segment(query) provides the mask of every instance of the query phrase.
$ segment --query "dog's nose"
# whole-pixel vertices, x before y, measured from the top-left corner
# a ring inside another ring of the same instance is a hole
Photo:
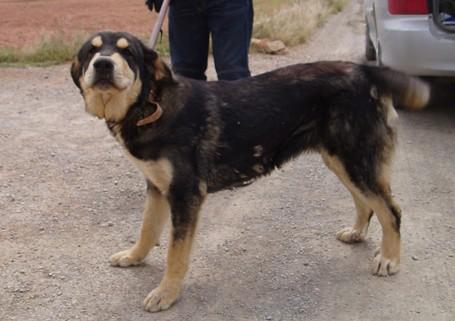
[[[103,73],[103,74],[110,73],[113,69],[113,63],[108,59],[98,59],[93,65],[96,71],[96,72]]]

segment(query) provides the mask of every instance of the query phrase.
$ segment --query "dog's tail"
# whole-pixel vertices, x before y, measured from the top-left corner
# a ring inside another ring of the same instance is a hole
[[[401,106],[413,109],[422,109],[428,104],[431,94],[430,86],[421,79],[409,76],[403,73],[386,67],[366,66],[362,66],[365,74],[377,88],[380,94],[386,94],[391,95],[397,103]]]

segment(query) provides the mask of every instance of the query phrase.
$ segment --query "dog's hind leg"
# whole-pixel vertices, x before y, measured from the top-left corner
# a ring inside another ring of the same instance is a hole
[[[147,189],[147,193],[144,211],[143,214],[143,221],[140,233],[140,237],[132,248],[115,254],[110,259],[111,265],[123,267],[131,266],[140,264],[147,255],[152,247],[159,242],[159,240],[163,227],[169,216],[170,210],[168,200],[162,193],[152,186],[149,185]]]
[[[206,193],[206,186],[201,184],[199,187],[200,192],[196,194],[193,188],[190,192],[184,184],[175,184],[174,190],[171,189],[169,197],[171,207],[172,227],[168,251],[167,262],[167,267],[163,278],[160,283],[160,285],[148,294],[144,301],[144,306],[147,311],[154,312],[167,309],[176,301],[181,291],[185,275],[188,269],[189,263],[190,253],[197,224],[198,214]]]
[[[336,236],[338,240],[347,243],[352,243],[361,242],[365,239],[367,234],[370,221],[373,215],[373,210],[366,205],[364,201],[353,193],[351,192],[355,204],[356,210],[356,220],[353,226],[344,228],[337,232]]]
[[[378,179],[378,194],[373,197],[368,197],[368,202],[374,210],[382,227],[382,243],[380,248],[375,255],[374,261],[375,263],[373,273],[379,276],[385,276],[397,273],[399,271],[400,255],[400,247],[401,239],[400,235],[401,217],[401,210],[397,203],[393,199],[390,186],[389,165],[383,164],[380,170],[380,175]]]
[[[363,198],[359,193],[347,174],[343,164],[336,158],[328,155],[326,151],[322,151],[321,154],[323,160],[326,165],[340,180],[343,184],[350,192],[353,198],[356,209],[356,220],[353,226],[344,228],[337,232],[336,236],[338,240],[347,243],[354,243],[363,241],[367,234],[370,221],[373,215],[373,211],[366,203]]]
[[[354,171],[356,165],[352,163],[352,168],[346,168],[345,164],[336,155],[330,155],[326,152],[322,150],[321,154],[325,163],[335,173],[352,194],[358,211],[358,216],[356,224],[351,228],[343,233],[343,230],[338,233],[338,238],[340,238],[340,234],[347,234],[346,238],[350,238],[352,234],[350,231],[355,231],[355,233],[360,233],[368,227],[369,219],[374,210],[382,227],[383,236],[380,250],[375,257],[373,274],[382,276],[394,274],[399,271],[400,253],[400,229],[401,211],[392,198],[389,181],[389,175],[387,171],[387,167],[384,163],[378,171],[379,175],[374,179],[374,185],[367,188],[353,181],[348,173]],[[369,172],[371,173],[376,172],[373,167]],[[360,211],[357,203],[358,201],[360,206]]]

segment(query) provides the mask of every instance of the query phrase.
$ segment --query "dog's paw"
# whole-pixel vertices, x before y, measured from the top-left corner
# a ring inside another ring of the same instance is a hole
[[[387,276],[395,274],[399,271],[400,267],[399,266],[399,259],[390,259],[383,256],[380,251],[377,251],[377,252],[374,258],[374,263],[373,274],[377,276]]]
[[[180,291],[180,287],[167,287],[159,286],[150,292],[147,296],[144,301],[144,307],[146,311],[152,312],[156,312],[167,309],[178,299]]]
[[[138,265],[142,263],[143,258],[133,254],[133,252],[130,248],[129,250],[125,250],[117,253],[111,256],[110,259],[110,263],[112,266],[125,267]]]
[[[338,240],[339,240],[346,243],[355,243],[364,241],[365,235],[367,233],[362,233],[362,231],[355,229],[351,227],[349,227],[341,230],[337,232],[336,236]]]

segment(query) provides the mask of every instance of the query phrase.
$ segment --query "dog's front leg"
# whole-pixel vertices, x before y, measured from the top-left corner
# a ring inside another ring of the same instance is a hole
[[[132,248],[114,254],[110,259],[111,265],[115,266],[126,267],[140,264],[147,255],[152,247],[159,242],[159,238],[170,211],[167,197],[164,195],[154,187],[149,184],[147,189],[147,193],[143,216],[143,221],[139,239]]]
[[[154,312],[167,309],[176,301],[181,291],[185,275],[188,269],[190,253],[197,223],[199,210],[205,197],[205,191],[200,188],[196,193],[194,188],[189,188],[178,186],[170,191],[169,199],[171,207],[172,229],[170,235],[170,239],[167,260],[167,266],[164,277],[161,281],[159,286],[149,293],[144,302],[144,306],[147,311]]]

